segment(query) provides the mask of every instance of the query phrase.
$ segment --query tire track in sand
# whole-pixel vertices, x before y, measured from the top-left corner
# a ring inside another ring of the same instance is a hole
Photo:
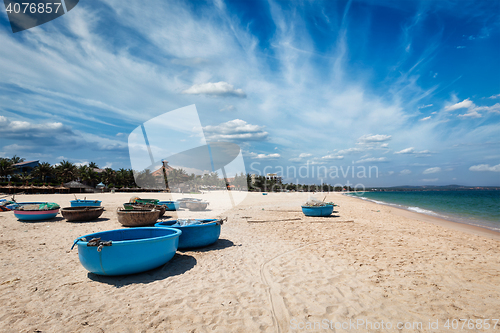
[[[280,284],[273,281],[271,273],[265,269],[268,264],[277,259],[288,254],[292,253],[307,247],[338,238],[335,237],[330,238],[308,244],[304,245],[288,251],[282,253],[276,256],[261,264],[260,270],[260,274],[262,282],[267,286],[267,290],[269,295],[269,300],[271,304],[271,311],[273,318],[273,323],[276,328],[278,333],[282,333],[282,327],[285,327],[286,323],[288,323],[288,311],[284,303],[284,301],[279,292]]]

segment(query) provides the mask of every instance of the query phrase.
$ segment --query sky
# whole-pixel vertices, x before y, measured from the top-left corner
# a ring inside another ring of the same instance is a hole
[[[0,11],[0,157],[20,156],[28,160],[38,160],[54,164],[66,160],[82,165],[94,161],[101,167],[131,168],[128,144],[129,134],[143,123],[164,113],[195,104],[206,141],[230,141],[241,147],[247,172],[259,174],[278,172],[286,182],[344,184],[369,186],[424,185],[449,185],[500,186],[500,1],[226,1],[82,1],[68,13],[52,21],[28,30],[12,33],[5,10]]]

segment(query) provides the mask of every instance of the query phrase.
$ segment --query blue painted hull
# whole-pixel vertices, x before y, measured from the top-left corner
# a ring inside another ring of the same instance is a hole
[[[22,202],[20,203],[15,203],[7,205],[6,207],[12,210],[14,210],[18,207],[22,205],[35,204],[42,204],[46,202]]]
[[[19,220],[26,221],[35,221],[51,219],[55,217],[58,213],[59,212],[59,208],[56,209],[43,211],[28,211],[14,210],[14,214]]]
[[[329,216],[332,214],[334,206],[332,205],[328,205],[326,206],[312,207],[302,206],[302,211],[304,215],[309,216],[322,217]]]
[[[71,207],[75,207],[90,206],[101,206],[101,202],[103,201],[95,200],[83,200],[77,199],[79,200],[74,200],[70,201],[71,205]]]
[[[197,248],[210,245],[214,243],[219,239],[221,228],[220,224],[214,222],[210,223],[206,223],[198,225],[180,226],[170,227],[172,228],[179,229],[182,233],[179,239],[179,249]],[[178,221],[175,220],[171,221],[160,222],[155,224],[156,227],[166,227],[176,223]],[[217,219],[209,219],[215,221]]]
[[[178,247],[181,230],[169,228],[140,227],[131,229],[120,229],[100,232],[83,236],[76,240],[80,262],[89,272],[100,275],[125,275],[143,272],[163,265],[173,258]],[[101,237],[101,241],[112,241],[112,246],[103,246],[99,253],[97,246],[87,246],[88,242],[93,238]],[[84,237],[87,241],[80,240]]]
[[[159,200],[158,205],[164,205],[168,208],[166,208],[167,211],[171,211],[178,210],[180,206],[180,203],[177,201],[160,201]]]

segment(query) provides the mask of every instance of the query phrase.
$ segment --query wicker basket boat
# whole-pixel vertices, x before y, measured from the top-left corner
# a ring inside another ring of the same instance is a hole
[[[118,208],[117,211],[118,221],[124,226],[133,227],[146,226],[155,224],[159,217],[160,211],[156,209],[136,209],[130,210]]]
[[[206,209],[209,203],[208,202],[198,201],[194,201],[190,202],[187,202],[186,204],[187,208],[191,211],[202,211]]]
[[[164,205],[152,204],[142,204],[124,203],[123,205],[126,211],[127,210],[148,210],[155,209],[159,210],[159,218],[163,217],[167,209],[168,208]]]
[[[104,211],[104,207],[92,206],[81,206],[79,207],[66,207],[61,209],[61,213],[64,218],[69,222],[84,221],[91,221],[96,219],[100,217]]]

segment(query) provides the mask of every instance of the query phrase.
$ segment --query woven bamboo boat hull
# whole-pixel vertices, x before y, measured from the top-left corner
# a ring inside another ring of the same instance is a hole
[[[84,206],[80,207],[66,207],[61,209],[61,213],[64,218],[69,222],[74,222],[91,221],[96,219],[100,217],[104,211],[104,207],[89,206],[87,207]]]
[[[191,211],[201,211],[206,210],[207,206],[208,206],[208,202],[187,202],[186,204],[187,208]]]
[[[117,212],[118,220],[123,226],[134,227],[154,225],[159,217],[160,211],[156,209],[148,210],[143,209],[139,210],[127,210],[118,208]]]

